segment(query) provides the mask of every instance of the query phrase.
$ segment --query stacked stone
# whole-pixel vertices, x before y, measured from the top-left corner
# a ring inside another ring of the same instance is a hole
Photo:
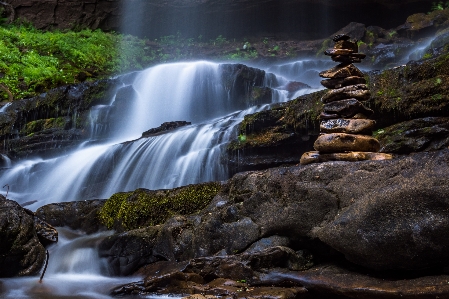
[[[314,144],[315,151],[305,153],[301,158],[300,164],[307,164],[315,162],[336,161],[334,160],[347,161],[374,160],[389,159],[391,155],[378,153],[380,146],[378,141],[371,136],[375,121],[367,118],[374,112],[361,103],[371,97],[363,73],[352,63],[360,63],[367,55],[358,52],[358,46],[356,42],[351,41],[349,36],[342,34],[334,37],[335,48],[325,51],[325,55],[331,56],[332,60],[341,64],[329,70],[324,71],[319,74],[324,79],[321,84],[330,90],[321,99],[324,104],[323,111],[320,115],[320,135]]]

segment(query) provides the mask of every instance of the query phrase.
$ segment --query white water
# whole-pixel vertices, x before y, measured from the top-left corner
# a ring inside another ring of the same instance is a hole
[[[47,270],[41,284],[38,277],[6,279],[1,279],[2,287],[2,292],[0,292],[0,298],[7,299],[32,299],[67,298],[90,298],[94,299],[111,298],[107,293],[114,287],[141,279],[137,277],[116,278],[108,277],[109,272],[107,268],[107,264],[105,260],[98,257],[98,252],[97,247],[100,241],[112,233],[111,232],[101,233],[87,236],[62,228],[58,228],[59,236],[59,242],[49,248],[50,257]]]
[[[243,119],[244,115],[265,109],[265,106],[249,107],[239,99],[232,99],[232,90],[226,90],[222,83],[219,64],[201,61],[199,62],[166,64],[153,67],[141,72],[136,78],[132,86],[137,96],[130,98],[116,120],[121,125],[114,127],[109,134],[107,143],[91,146],[87,143],[71,154],[49,159],[34,159],[15,162],[10,169],[3,170],[0,174],[0,184],[8,184],[10,188],[9,197],[33,210],[47,203],[95,198],[107,198],[117,192],[134,190],[138,188],[158,189],[175,187],[199,182],[223,180],[229,178],[226,166],[221,160],[224,144],[235,135],[234,127]],[[290,80],[294,80],[294,70],[299,62],[272,68],[278,75],[266,75],[265,84],[273,88],[273,102],[282,102],[315,90],[308,89],[290,93],[281,88]],[[163,135],[141,139],[133,142],[121,143],[141,137],[142,132],[158,126],[165,121],[190,120],[193,124]],[[108,117],[108,107],[99,106],[92,110],[91,119],[98,122],[92,127],[91,136],[103,135],[108,131],[103,119]],[[303,73],[322,66],[319,64],[311,64],[299,71],[298,80],[308,83]],[[288,74],[288,80],[281,75]]]

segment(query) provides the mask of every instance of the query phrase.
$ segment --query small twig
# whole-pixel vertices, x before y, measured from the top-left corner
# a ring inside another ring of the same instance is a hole
[[[3,188],[8,187],[7,192],[5,198],[7,198],[9,192],[9,188],[10,188],[8,184],[7,184],[3,186]]]
[[[42,275],[40,277],[39,283],[42,283],[43,278],[45,274],[48,264],[49,256],[49,252],[50,251],[46,250],[46,260],[44,269]]]
[[[3,89],[8,95],[9,102],[12,102],[14,98],[12,93],[11,92],[7,87],[5,84],[1,83],[0,84],[0,89]]]

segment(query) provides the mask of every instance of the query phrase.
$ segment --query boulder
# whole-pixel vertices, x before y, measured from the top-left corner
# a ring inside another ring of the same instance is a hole
[[[39,241],[35,228],[33,216],[30,215],[17,203],[0,196],[0,238],[2,241],[0,245],[0,277],[27,276],[32,275],[36,275],[41,269],[45,260],[45,248]]]

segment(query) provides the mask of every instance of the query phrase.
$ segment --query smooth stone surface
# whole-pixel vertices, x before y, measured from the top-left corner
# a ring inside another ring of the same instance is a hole
[[[325,134],[318,137],[314,144],[314,148],[321,153],[335,153],[349,151],[374,152],[378,152],[380,148],[379,142],[374,138],[370,136],[362,135],[357,135],[341,133],[333,133],[331,134]]]
[[[319,73],[319,76],[325,78],[344,78],[353,76],[362,77],[365,75],[356,67],[352,64],[339,64],[333,68]]]
[[[303,154],[300,160],[300,165],[305,165],[313,163],[319,163],[331,161],[348,161],[353,162],[358,161],[371,160],[375,161],[380,160],[388,160],[393,158],[393,155],[384,153],[366,152],[358,152],[338,153],[320,154],[320,152],[314,151],[310,151],[312,152],[307,152]]]
[[[329,90],[321,99],[322,102],[326,104],[331,102],[349,98],[354,98],[358,100],[363,101],[370,99],[371,94],[366,84],[355,84],[357,85],[352,85],[336,89]]]
[[[323,80],[322,79],[321,84],[325,87],[329,89],[336,89],[351,85],[362,84],[366,84],[366,80],[364,77],[350,76],[352,77],[340,78]]]
[[[369,132],[373,128],[376,123],[374,120],[364,119],[343,119],[338,119],[328,120],[320,122],[320,131],[324,133],[339,133],[360,134],[365,132]]]
[[[363,114],[368,116],[373,115],[374,111],[364,106],[361,102],[356,99],[346,99],[332,102],[324,105],[323,111],[328,114],[337,114],[344,118],[350,118],[359,113],[363,113]]]

